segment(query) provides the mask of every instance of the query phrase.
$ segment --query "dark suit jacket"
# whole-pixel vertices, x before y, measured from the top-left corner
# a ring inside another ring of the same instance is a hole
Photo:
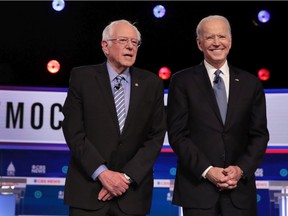
[[[168,133],[169,143],[178,157],[178,163],[174,191],[173,204],[194,208],[209,208],[213,206],[218,198],[219,192],[215,185],[200,176],[210,165],[224,168],[230,165],[237,165],[243,169],[247,178],[240,180],[236,189],[227,192],[230,193],[233,203],[240,208],[248,208],[252,203],[255,204],[256,196],[255,178],[254,173],[264,157],[269,137],[267,128],[265,95],[261,83],[258,78],[244,71],[229,65],[230,73],[230,86],[229,99],[225,126],[223,125],[218,107],[207,71],[203,62],[202,64],[180,71],[173,76],[170,85],[168,95]]]
[[[64,199],[66,204],[75,207],[94,210],[101,208],[105,203],[97,200],[98,194],[102,186],[99,181],[93,181],[91,177],[92,173],[102,164],[106,164],[109,169],[126,173],[135,181],[124,195],[118,198],[119,206],[124,212],[132,214],[147,214],[150,210],[152,197],[153,183],[153,166],[160,152],[163,142],[166,129],[166,116],[163,98],[164,94],[163,84],[162,80],[153,73],[140,69],[134,67],[130,68],[131,78],[131,92],[129,109],[122,135],[120,135],[115,106],[108,73],[106,63],[98,65],[86,66],[75,68],[71,71],[70,84],[67,96],[63,108],[64,119],[62,125],[65,138],[71,152],[71,158],[67,175],[65,189],[65,195]]]

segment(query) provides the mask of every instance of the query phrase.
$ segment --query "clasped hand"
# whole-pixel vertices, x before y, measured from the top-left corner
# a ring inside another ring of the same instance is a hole
[[[130,182],[124,177],[123,173],[113,171],[109,170],[104,170],[98,177],[99,181],[102,183],[102,187],[103,186],[98,195],[98,200],[104,201],[109,200],[116,196],[120,196],[124,193],[126,192],[129,187]]]
[[[220,191],[223,190],[232,189],[236,188],[239,180],[240,180],[242,173],[241,169],[237,166],[230,166],[224,169],[219,167],[212,167],[208,172],[206,176],[206,178],[218,187]]]

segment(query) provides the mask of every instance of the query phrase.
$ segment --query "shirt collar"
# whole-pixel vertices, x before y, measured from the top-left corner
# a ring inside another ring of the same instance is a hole
[[[114,70],[109,61],[107,61],[106,66],[107,64],[108,75],[109,73],[110,82],[113,82],[114,80],[119,74]],[[120,75],[122,76],[126,79],[124,80],[129,83],[130,77],[130,72],[129,68],[125,69],[124,72]]]
[[[204,62],[204,64],[207,70],[209,76],[213,76],[215,71],[217,70],[217,68],[216,68],[208,63],[205,59]],[[228,75],[229,73],[229,69],[228,65],[227,60],[226,60],[223,66],[220,68],[218,69],[220,70],[222,71],[223,75]]]

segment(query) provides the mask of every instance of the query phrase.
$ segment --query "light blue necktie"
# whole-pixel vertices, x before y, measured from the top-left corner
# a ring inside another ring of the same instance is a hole
[[[215,95],[217,101],[221,116],[223,124],[225,124],[226,115],[227,109],[227,98],[226,94],[225,85],[223,80],[221,76],[220,77],[221,70],[216,70],[214,74],[215,74],[215,77],[213,83],[213,87]]]
[[[119,75],[115,78],[116,82],[114,88],[115,92],[114,93],[114,98],[117,114],[120,131],[121,134],[125,123],[125,119],[126,115],[125,110],[125,102],[124,93],[124,89],[122,85],[122,81],[126,79],[125,78]]]

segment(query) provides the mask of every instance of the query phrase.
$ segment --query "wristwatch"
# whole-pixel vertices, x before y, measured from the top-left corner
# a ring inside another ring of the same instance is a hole
[[[128,183],[132,183],[132,179],[126,174],[125,173],[123,174],[125,178],[130,182]]]

